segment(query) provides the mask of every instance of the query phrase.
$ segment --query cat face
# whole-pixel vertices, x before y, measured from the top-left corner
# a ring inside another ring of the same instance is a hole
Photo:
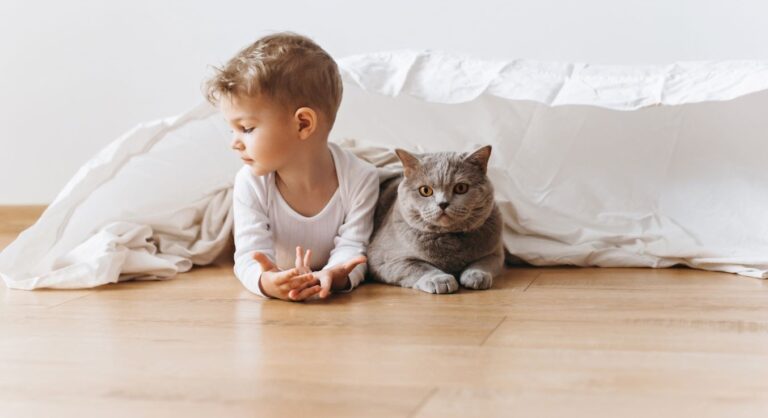
[[[402,162],[405,176],[398,188],[397,206],[400,212],[410,226],[424,231],[437,232],[455,232],[472,230],[481,226],[492,212],[494,195],[492,185],[486,174],[492,146],[488,145],[470,153],[454,153],[446,152],[415,155],[401,149],[395,151]]]

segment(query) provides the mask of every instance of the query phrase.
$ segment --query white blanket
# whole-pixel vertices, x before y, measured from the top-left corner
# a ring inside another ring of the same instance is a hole
[[[383,179],[397,161],[391,151],[398,146],[418,152],[446,150],[467,151],[484,144],[494,145],[489,170],[505,222],[504,240],[507,250],[523,261],[537,265],[622,266],[667,267],[676,264],[761,278],[768,278],[768,171],[765,167],[767,120],[763,115],[768,96],[768,62],[720,62],[682,63],[661,67],[618,67],[524,61],[482,61],[431,51],[402,51],[349,57],[339,61],[345,84],[344,100],[331,138],[380,167]],[[81,167],[39,219],[0,254],[0,275],[8,287],[20,289],[53,288],[85,288],[130,279],[163,279],[213,261],[225,247],[232,230],[231,191],[233,176],[242,163],[229,148],[229,129],[213,107],[203,104],[178,117],[142,124],[116,140]]]

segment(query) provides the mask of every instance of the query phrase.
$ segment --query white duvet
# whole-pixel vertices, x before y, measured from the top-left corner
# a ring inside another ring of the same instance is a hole
[[[344,101],[330,138],[380,167],[383,178],[396,160],[390,150],[398,146],[420,152],[448,150],[467,151],[487,143],[494,145],[489,170],[505,222],[504,243],[509,253],[533,265],[626,266],[668,267],[676,264],[761,278],[768,278],[768,170],[766,166],[768,122],[764,115],[768,100],[768,63],[748,61],[700,62],[648,67],[624,67],[526,61],[480,61],[433,51],[403,51],[355,56],[338,60],[345,84]],[[214,108],[204,103],[180,116],[142,124],[117,139],[81,167],[39,219],[0,254],[0,275],[8,287],[20,289],[53,288],[84,288],[131,279],[164,279],[212,261],[225,249],[232,227],[231,192],[233,177],[242,164],[229,147],[229,129]]]

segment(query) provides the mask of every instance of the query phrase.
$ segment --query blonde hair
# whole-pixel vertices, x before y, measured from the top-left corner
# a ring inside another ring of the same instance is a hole
[[[214,67],[215,74],[205,82],[204,87],[206,99],[215,106],[222,97],[237,95],[253,96],[263,94],[287,107],[310,107],[322,113],[328,118],[329,126],[333,125],[342,98],[343,88],[337,64],[329,54],[309,38],[292,32],[280,32],[263,37],[241,50],[221,67]]]

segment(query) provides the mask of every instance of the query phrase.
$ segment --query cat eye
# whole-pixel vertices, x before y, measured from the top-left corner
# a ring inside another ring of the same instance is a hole
[[[424,197],[428,197],[432,195],[433,193],[433,191],[431,187],[427,186],[422,186],[418,189],[420,194]]]
[[[457,194],[463,194],[467,192],[469,187],[468,184],[464,183],[457,183],[454,187],[454,192]]]

